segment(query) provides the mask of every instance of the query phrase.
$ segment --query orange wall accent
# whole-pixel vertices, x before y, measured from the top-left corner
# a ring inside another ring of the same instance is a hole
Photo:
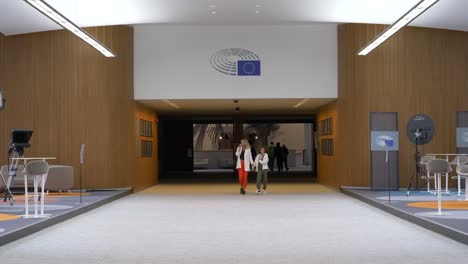
[[[134,191],[139,191],[145,189],[158,183],[158,143],[157,139],[158,131],[158,119],[157,115],[155,111],[137,103],[135,110],[135,124],[138,124],[138,120],[142,119],[153,123],[153,137],[145,137],[138,135],[136,135],[137,142],[134,144],[140,144],[142,139],[143,140],[153,141],[153,157],[142,157],[139,152],[136,159],[136,171],[134,187]]]
[[[337,113],[337,105],[336,101],[324,106],[320,108],[317,115],[317,119],[319,138],[317,154],[317,162],[318,164],[317,169],[318,171],[317,178],[319,182],[325,185],[332,186],[336,186],[337,182],[336,172],[337,160],[337,156],[336,149],[338,144],[336,135],[338,130],[337,123],[338,114]],[[334,151],[335,151],[333,156],[326,155],[322,155],[321,150],[321,139],[333,139],[334,143]],[[333,121],[333,131],[332,135],[320,135],[320,121],[324,120],[332,117]]]

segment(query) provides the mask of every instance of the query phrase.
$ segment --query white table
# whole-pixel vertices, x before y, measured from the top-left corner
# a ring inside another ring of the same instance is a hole
[[[468,156],[468,154],[458,154],[448,153],[450,154],[444,153],[446,154],[426,154],[429,156],[435,156],[433,157],[441,156],[445,157],[445,158],[449,163],[449,156]],[[461,196],[461,186],[460,177],[458,174],[457,180],[457,184],[458,196]],[[448,188],[448,173],[445,174],[446,178],[446,188],[445,192],[448,193],[449,193]],[[457,166],[460,166],[459,161],[457,158]],[[465,194],[467,191],[467,186],[465,186]],[[440,180],[439,178],[438,180]]]
[[[33,179],[34,181],[34,215],[29,215],[29,211],[28,182],[27,175],[23,172],[24,176],[25,196],[24,195],[25,203],[25,213],[22,218],[45,218],[49,216],[44,214],[44,201],[45,191],[44,193],[45,183],[47,178],[47,174],[41,175],[34,175]],[[51,160],[55,160],[55,157],[22,157],[18,158],[11,158],[14,160],[23,161],[25,167],[29,161],[36,160],[44,160],[42,161]],[[41,182],[41,203],[40,214],[38,214],[38,201],[39,195],[38,190],[39,182]]]

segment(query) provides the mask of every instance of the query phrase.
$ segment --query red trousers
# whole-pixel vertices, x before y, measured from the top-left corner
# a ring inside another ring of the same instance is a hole
[[[241,160],[241,168],[238,169],[239,179],[239,183],[243,189],[246,189],[247,185],[248,177],[248,173],[245,169],[245,164],[244,160]]]

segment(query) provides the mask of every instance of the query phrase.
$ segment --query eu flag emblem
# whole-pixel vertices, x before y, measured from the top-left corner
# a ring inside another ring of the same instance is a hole
[[[385,145],[388,147],[393,147],[393,140],[385,140]]]
[[[237,64],[238,76],[260,76],[260,60],[239,60]]]

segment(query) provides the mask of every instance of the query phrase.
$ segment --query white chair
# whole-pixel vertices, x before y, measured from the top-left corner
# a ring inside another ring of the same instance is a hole
[[[468,169],[468,165],[458,165],[456,171],[458,175],[458,176],[465,179],[465,201],[468,201]]]
[[[447,160],[443,159],[432,159],[434,160],[430,160],[427,164],[427,169],[431,174],[435,174],[437,177],[437,192],[438,210],[437,214],[442,216],[441,195],[441,175],[451,173],[452,169],[449,162]]]
[[[47,162],[42,160],[34,160],[36,161],[31,161],[26,164],[24,170],[25,178],[24,176],[25,182],[25,202],[26,210],[25,217],[29,217],[27,200],[29,200],[27,196],[28,192],[27,176],[33,177],[34,187],[34,214],[33,218],[42,218],[47,216],[44,213],[45,185],[45,184],[49,170],[49,166]],[[38,189],[40,183],[41,185],[41,204],[40,215],[38,215],[38,202],[39,198]]]
[[[431,160],[435,159],[435,156],[430,155],[426,155],[422,157],[420,161],[420,164],[425,167],[426,173],[426,175],[420,177],[427,180],[427,192],[431,192],[430,185],[430,180],[433,179],[434,179],[434,191],[436,191],[437,187],[437,177],[434,175],[431,176],[428,169],[427,168],[427,163]]]
[[[452,166],[457,167],[461,165],[465,165],[468,164],[468,156],[462,155],[458,155],[460,156],[456,156],[450,163]],[[455,179],[457,180],[457,184],[458,196],[462,195],[461,194],[461,178],[464,178],[457,174],[456,176],[452,176],[451,179]]]

